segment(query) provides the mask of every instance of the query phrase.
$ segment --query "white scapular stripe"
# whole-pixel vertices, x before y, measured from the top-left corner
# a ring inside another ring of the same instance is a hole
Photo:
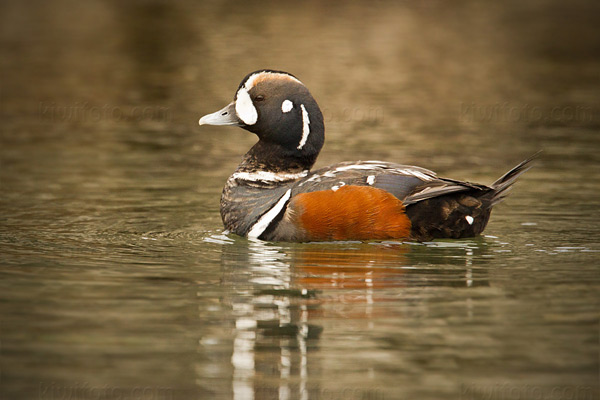
[[[405,175],[410,175],[418,178],[424,181],[430,181],[434,179],[434,177],[428,175],[420,171],[412,169],[398,169],[400,170],[395,170],[396,173],[399,173]]]
[[[320,182],[321,180],[321,175],[317,175],[314,175],[307,179],[299,183],[298,186],[302,186],[306,183],[315,182]]]
[[[270,182],[281,182],[285,181],[296,180],[305,177],[308,173],[308,169],[299,173],[272,172],[268,171],[242,172],[235,172],[232,176],[233,179],[238,179],[255,182],[257,181]]]
[[[293,104],[289,99],[288,101],[287,99],[282,102],[282,111],[283,113],[287,113],[292,110],[293,106]]]
[[[255,108],[247,90],[243,87],[238,90],[235,106],[236,113],[239,118],[247,125],[252,125],[256,123],[258,116],[256,108]]]
[[[303,104],[301,104],[302,115],[303,127],[302,133],[302,137],[299,144],[297,148],[299,150],[301,150],[306,143],[307,140],[310,133],[310,128],[309,126],[310,122],[308,113],[305,108]]]
[[[337,167],[332,173],[340,172],[350,170],[380,170],[386,166],[382,164],[377,164],[371,163],[369,164],[365,163],[363,164],[354,164]]]
[[[248,233],[248,238],[257,238],[267,229],[270,224],[280,213],[287,203],[291,195],[291,189],[288,190],[271,209],[260,217],[258,221],[254,224]]]
[[[413,176],[425,181],[430,181],[435,179],[435,173],[422,169],[414,169],[410,167],[406,168],[396,168],[390,167],[387,163],[380,161],[364,161],[356,164],[344,165],[336,168],[331,172],[334,173],[351,170],[364,170],[379,171],[384,170],[389,173],[404,175]]]

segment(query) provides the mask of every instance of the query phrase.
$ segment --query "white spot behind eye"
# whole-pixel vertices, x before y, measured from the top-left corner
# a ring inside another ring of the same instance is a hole
[[[368,185],[373,185],[375,182],[375,176],[373,175],[369,175],[371,176],[368,176],[366,181]]]
[[[287,99],[282,102],[282,112],[285,113],[286,113],[292,110],[293,106],[293,104],[289,99],[288,101]]]
[[[474,218],[471,216],[465,216],[465,218],[469,225],[472,225],[474,221]]]
[[[304,145],[305,145],[307,140],[310,133],[310,128],[309,126],[310,122],[308,113],[305,108],[303,104],[301,104],[302,116],[303,124],[302,137],[299,144],[297,148],[299,150],[301,150]]]
[[[247,125],[252,125],[256,123],[258,116],[256,108],[255,108],[246,88],[241,88],[238,92],[235,107],[236,113],[239,118]]]

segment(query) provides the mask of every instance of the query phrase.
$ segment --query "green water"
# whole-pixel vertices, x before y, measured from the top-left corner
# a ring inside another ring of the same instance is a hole
[[[60,1],[4,2],[0,5],[2,117],[0,232],[0,398],[8,399],[598,399],[600,340],[600,216],[600,74],[599,6],[594,2],[452,2],[310,2],[285,5],[275,2]],[[298,76],[310,89],[326,115],[327,140],[317,167],[340,161],[378,159],[424,166],[446,176],[489,184],[518,162],[542,148],[543,156],[515,187],[509,198],[495,209],[484,236],[461,241],[291,244],[251,241],[223,233],[219,212],[221,186],[256,138],[238,128],[198,127],[196,119],[227,104],[245,74],[264,67],[286,70]]]

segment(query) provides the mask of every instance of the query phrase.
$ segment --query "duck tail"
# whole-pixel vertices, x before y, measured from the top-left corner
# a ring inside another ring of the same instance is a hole
[[[537,158],[538,158],[542,151],[540,150],[525,160],[520,163],[491,184],[492,191],[490,193],[489,203],[490,207],[502,201],[508,194],[512,186],[520,176],[532,167],[531,163]]]

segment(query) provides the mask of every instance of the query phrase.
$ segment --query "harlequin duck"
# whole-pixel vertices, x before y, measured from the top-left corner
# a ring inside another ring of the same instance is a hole
[[[226,229],[241,236],[271,241],[321,241],[405,239],[423,241],[439,238],[460,238],[476,236],[483,231],[489,219],[492,207],[503,199],[516,179],[529,168],[534,156],[522,162],[489,186],[438,177],[434,172],[423,168],[378,161],[346,162],[311,171],[324,142],[324,126],[322,114],[315,100],[301,81],[287,72],[271,70],[261,70],[248,74],[239,85],[233,102],[217,112],[203,116],[199,121],[199,125],[236,125],[257,135],[259,140],[246,154],[236,170],[227,181],[221,197],[221,216]]]

